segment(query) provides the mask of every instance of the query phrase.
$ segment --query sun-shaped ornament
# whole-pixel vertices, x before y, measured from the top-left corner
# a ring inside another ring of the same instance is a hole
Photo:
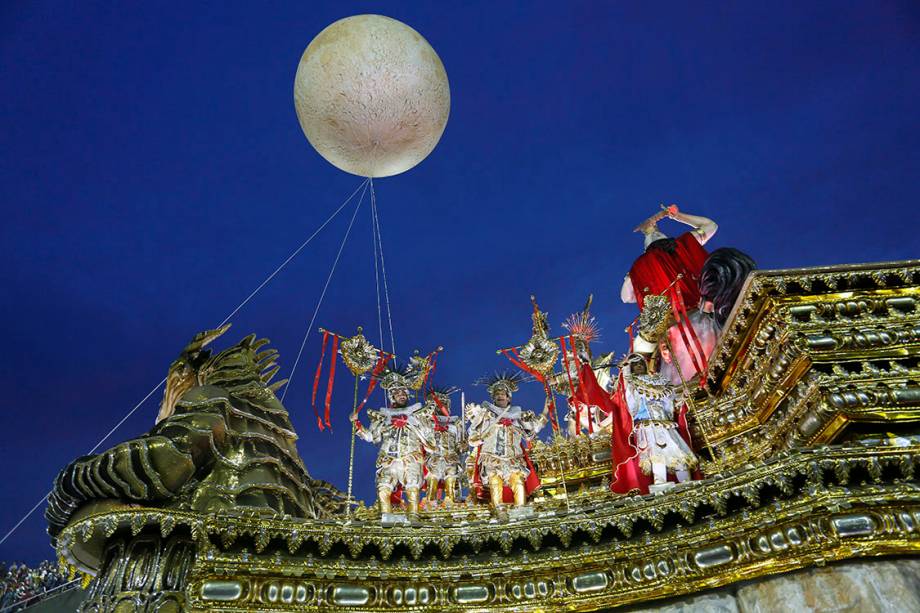
[[[351,372],[356,376],[363,374],[375,366],[378,360],[379,352],[373,345],[371,345],[363,335],[360,327],[356,335],[341,342],[340,350],[343,360]]]

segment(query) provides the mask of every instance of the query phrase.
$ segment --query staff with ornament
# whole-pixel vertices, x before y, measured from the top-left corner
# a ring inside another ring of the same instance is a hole
[[[330,413],[336,370],[337,356],[341,356],[342,360],[354,376],[354,404],[351,417],[357,416],[369,399],[377,384],[380,376],[385,370],[393,355],[378,349],[369,343],[362,333],[362,328],[358,327],[357,334],[351,337],[345,337],[320,327],[319,331],[323,336],[321,355],[315,372],[312,391],[312,403],[318,427],[321,431],[327,428],[331,429]],[[331,344],[328,379],[326,385],[324,418],[318,411],[316,401],[324,366],[327,346]],[[351,515],[355,439],[359,423],[352,418],[352,426],[348,473],[348,514]],[[358,404],[359,382],[367,372],[372,373],[362,402]]]

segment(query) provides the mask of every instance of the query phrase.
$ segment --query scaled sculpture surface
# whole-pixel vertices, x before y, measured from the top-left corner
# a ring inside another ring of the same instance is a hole
[[[262,350],[269,342],[251,335],[214,356],[202,347],[226,331],[227,327],[198,334],[171,366],[158,422],[148,434],[119,444],[103,453],[79,458],[64,469],[56,479],[45,515],[54,541],[69,522],[94,512],[142,508],[182,511],[203,515],[218,513],[256,517],[317,519],[343,513],[345,497],[329,484],[310,478],[296,449],[296,436],[286,410],[273,393],[284,381],[271,385],[267,384],[277,371],[275,350]],[[168,569],[169,564],[188,569],[192,549],[187,542],[177,544],[164,530],[158,543],[126,543],[120,554],[144,559],[151,549],[163,549],[163,574],[176,576],[176,568]],[[82,566],[80,558],[69,558],[71,562]]]

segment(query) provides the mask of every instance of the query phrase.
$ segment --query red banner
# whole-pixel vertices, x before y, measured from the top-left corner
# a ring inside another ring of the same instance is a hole
[[[378,383],[379,377],[381,375],[392,356],[381,351],[378,360],[372,372],[366,393],[362,401],[357,407],[354,412],[355,415],[358,415],[367,402]],[[356,422],[360,426],[360,422]]]
[[[325,411],[324,415],[325,426],[331,429],[330,416],[331,399],[335,376],[337,361],[336,357],[338,353],[339,339],[338,335],[333,335],[332,353],[329,377],[327,383],[325,402]]]
[[[330,333],[324,330],[323,335],[323,341],[322,345],[321,356],[315,373],[312,391],[312,404],[317,421],[318,427],[321,431],[324,429],[323,423],[320,417],[316,404],[316,399],[320,378],[329,335]]]

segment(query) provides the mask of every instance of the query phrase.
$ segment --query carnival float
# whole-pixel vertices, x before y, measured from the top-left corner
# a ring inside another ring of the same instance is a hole
[[[638,306],[619,352],[596,355],[592,298],[556,328],[531,296],[531,338],[501,339],[486,350],[507,357],[509,371],[485,374],[478,388],[441,387],[433,376],[443,349],[401,356],[386,341],[389,302],[373,179],[408,171],[435,148],[449,116],[447,73],[431,46],[413,29],[387,17],[364,15],[340,20],[317,35],[304,52],[293,84],[297,115],[308,140],[330,164],[365,179],[335,214],[355,200],[352,222],[369,194],[377,276],[379,341],[374,345],[356,321],[356,332],[333,331],[317,326],[318,304],[307,331],[321,346],[321,358],[311,376],[313,417],[319,430],[351,423],[348,485],[345,491],[312,477],[296,446],[297,434],[284,401],[285,380],[275,381],[278,354],[254,333],[229,342],[231,317],[194,337],[168,369],[157,421],[151,431],[70,463],[56,479],[45,514],[62,569],[85,580],[83,611],[181,611],[595,610],[683,595],[849,558],[917,554],[920,545],[920,261],[760,271],[741,250],[705,248],[718,226],[675,205],[663,206],[637,227],[646,244],[623,283],[621,298]],[[352,495],[356,444],[378,446],[374,500],[360,502]],[[520,385],[542,386],[546,402],[532,411],[513,404]],[[332,398],[336,372],[354,378],[352,398]],[[657,223],[668,217],[690,228],[674,238],[663,235]]]

